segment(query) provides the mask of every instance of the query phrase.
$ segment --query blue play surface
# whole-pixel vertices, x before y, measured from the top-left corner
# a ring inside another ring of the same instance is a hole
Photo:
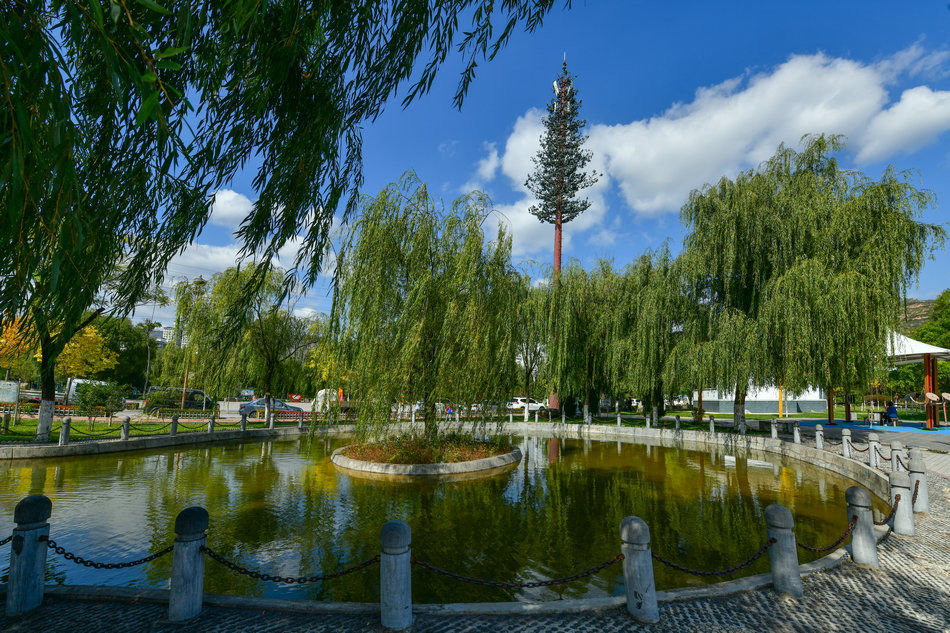
[[[870,427],[866,424],[858,422],[846,422],[843,420],[836,420],[836,424],[832,428],[863,429],[862,430],[911,432],[931,434],[950,435],[950,427],[944,426],[939,426],[932,430],[921,428],[924,422],[899,422],[896,427],[889,425],[875,425]],[[827,427],[827,423],[825,420],[813,419],[813,420],[800,420],[800,426],[814,426],[817,424],[822,424]]]

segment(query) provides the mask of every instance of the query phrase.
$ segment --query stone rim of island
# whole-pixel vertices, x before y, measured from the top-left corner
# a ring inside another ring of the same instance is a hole
[[[331,456],[331,461],[335,466],[347,470],[377,474],[412,477],[419,476],[433,476],[462,474],[483,471],[489,471],[519,463],[522,458],[522,454],[518,446],[513,446],[511,451],[503,454],[474,460],[450,463],[445,462],[426,464],[406,464],[377,462],[358,460],[347,456],[342,452],[353,445],[347,445],[334,450]]]

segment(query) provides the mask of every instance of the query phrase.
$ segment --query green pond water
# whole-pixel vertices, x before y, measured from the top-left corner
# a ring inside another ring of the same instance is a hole
[[[90,559],[115,562],[135,559],[172,542],[175,515],[183,508],[199,504],[210,511],[209,547],[242,565],[274,575],[295,576],[328,573],[374,556],[379,550],[379,529],[386,520],[400,518],[411,524],[413,557],[464,575],[502,581],[532,581],[569,575],[607,560],[619,552],[619,524],[626,515],[640,516],[650,525],[654,552],[681,564],[704,570],[728,568],[752,555],[765,542],[763,511],[771,502],[787,505],[795,516],[799,540],[814,545],[829,545],[845,528],[844,492],[852,481],[801,462],[764,454],[752,461],[727,455],[626,443],[514,437],[525,457],[516,468],[477,479],[458,481],[399,481],[367,479],[342,473],[328,461],[331,451],[347,442],[343,438],[233,443],[122,454],[0,463],[0,533],[10,533],[15,503],[28,494],[45,494],[52,499],[51,538],[66,549]],[[624,593],[620,564],[565,586],[514,591],[465,584],[413,568],[413,593],[415,602],[464,602],[599,597]],[[373,601],[378,599],[378,566],[321,583],[287,587],[249,579],[207,560],[205,582],[206,592],[337,601]],[[90,570],[50,552],[47,581],[59,583],[167,587],[171,555],[132,569]],[[655,563],[656,585],[661,589],[720,581],[700,578]],[[739,575],[768,571],[767,555]],[[4,582],[8,565],[8,544],[0,552]],[[802,563],[816,557],[800,551]],[[886,508],[876,500],[878,513]]]

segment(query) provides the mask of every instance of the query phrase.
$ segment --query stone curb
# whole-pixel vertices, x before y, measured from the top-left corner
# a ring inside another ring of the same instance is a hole
[[[349,458],[341,452],[349,447],[345,446],[333,451],[330,462],[343,469],[379,474],[414,477],[415,476],[433,476],[459,474],[500,468],[520,462],[522,455],[520,449],[515,446],[511,452],[505,454],[481,459],[455,463],[417,464],[402,464],[371,462]]]

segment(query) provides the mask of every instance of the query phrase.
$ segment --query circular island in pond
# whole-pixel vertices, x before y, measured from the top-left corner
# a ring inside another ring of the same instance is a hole
[[[331,460],[337,467],[358,473],[403,477],[456,475],[496,470],[517,464],[523,458],[519,447],[487,441],[456,438],[441,441],[435,445],[429,445],[417,438],[393,440],[383,442],[347,445],[332,452]]]

